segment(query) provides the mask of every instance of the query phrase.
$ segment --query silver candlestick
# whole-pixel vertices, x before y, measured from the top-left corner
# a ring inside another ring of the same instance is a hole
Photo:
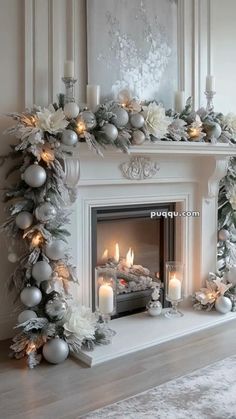
[[[65,89],[66,91],[64,101],[65,105],[66,103],[75,102],[74,86],[77,81],[78,80],[72,77],[63,77],[62,80],[65,85]]]
[[[206,108],[207,112],[213,112],[214,110],[214,106],[213,101],[214,95],[217,93],[214,91],[205,91],[206,98],[207,100],[207,104]]]

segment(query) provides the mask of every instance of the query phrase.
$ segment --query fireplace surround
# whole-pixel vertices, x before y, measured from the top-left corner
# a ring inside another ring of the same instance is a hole
[[[218,196],[218,188],[220,179],[226,174],[229,157],[236,155],[236,149],[227,144],[193,143],[161,142],[132,147],[129,154],[125,154],[113,149],[105,150],[104,159],[90,152],[85,144],[81,144],[75,149],[74,156],[64,161],[68,186],[78,182],[78,199],[75,205],[71,223],[71,238],[70,242],[75,263],[77,267],[80,286],[75,292],[75,296],[83,303],[92,307],[93,297],[93,277],[92,272],[93,260],[92,251],[94,238],[92,234],[92,212],[97,209],[102,208],[156,205],[167,203],[175,205],[175,210],[181,213],[185,211],[199,211],[199,217],[184,216],[175,218],[175,232],[174,237],[175,259],[184,262],[184,295],[186,299],[203,284],[209,273],[216,270],[217,221]],[[122,349],[121,354],[149,346],[143,343],[135,345],[135,349]],[[196,324],[188,320],[188,332],[199,330]],[[112,321],[117,322],[119,331],[124,318]],[[220,320],[212,315],[212,326]],[[134,320],[136,315],[129,316],[128,324]],[[116,355],[102,356],[103,361]],[[180,325],[178,336],[182,334]],[[141,339],[146,340],[144,335]]]

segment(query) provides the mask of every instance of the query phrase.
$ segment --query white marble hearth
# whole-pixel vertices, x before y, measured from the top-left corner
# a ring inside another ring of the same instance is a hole
[[[192,307],[188,304],[181,310],[184,314],[183,318],[169,319],[165,317],[163,312],[160,317],[151,317],[145,312],[112,320],[111,325],[112,329],[117,333],[113,340],[112,344],[103,346],[97,346],[94,351],[82,351],[75,357],[91,367],[113,359],[145,349],[203,330],[232,320],[236,320],[236,313],[231,312],[227,314],[223,315],[214,311],[210,312],[194,311]]]

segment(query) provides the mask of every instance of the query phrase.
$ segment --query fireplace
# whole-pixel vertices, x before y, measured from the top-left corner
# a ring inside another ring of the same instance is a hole
[[[92,208],[91,214],[92,238],[92,306],[95,310],[95,301],[96,287],[94,275],[95,267],[100,266],[111,268],[115,268],[117,273],[117,316],[121,316],[144,310],[154,288],[156,286],[160,287],[160,295],[163,306],[167,306],[164,296],[164,288],[165,262],[174,259],[174,219],[162,217],[161,214],[175,211],[175,204],[171,203],[153,204],[100,207]],[[153,218],[150,216],[153,211],[160,215]]]

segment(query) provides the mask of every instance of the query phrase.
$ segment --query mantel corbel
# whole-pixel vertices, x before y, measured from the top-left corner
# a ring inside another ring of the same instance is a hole
[[[71,188],[76,186],[78,184],[80,177],[80,163],[79,158],[73,157],[66,157],[63,162],[64,166],[65,178],[65,184],[69,187]]]
[[[226,175],[229,163],[230,156],[218,157],[216,155],[215,160],[215,167],[213,172],[208,181],[208,192],[207,199],[214,198],[218,195],[219,183],[222,178]]]

